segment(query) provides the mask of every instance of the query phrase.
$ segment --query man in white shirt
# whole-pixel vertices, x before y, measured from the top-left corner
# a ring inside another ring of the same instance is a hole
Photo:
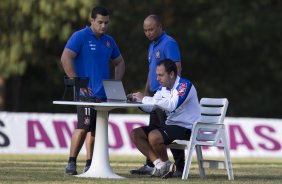
[[[164,127],[159,128],[152,126],[147,126],[134,129],[131,133],[131,138],[141,153],[143,154],[153,162],[155,166],[152,176],[164,178],[171,177],[175,170],[175,165],[169,161],[166,150],[168,145],[177,139],[184,140],[190,140],[191,131],[193,124],[199,120],[200,116],[200,107],[197,95],[196,89],[189,80],[177,76],[177,68],[174,62],[169,59],[165,59],[157,64],[156,72],[158,80],[161,86],[154,95],[153,97],[145,96],[139,92],[132,94],[133,101],[141,101],[145,104],[148,104],[148,107],[141,108],[146,112],[150,112],[156,108],[164,110],[167,115]]]

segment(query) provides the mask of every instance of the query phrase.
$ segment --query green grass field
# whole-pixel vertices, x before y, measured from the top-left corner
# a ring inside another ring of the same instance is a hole
[[[81,183],[85,184],[89,183],[93,184],[102,183],[108,184],[113,183],[128,183],[132,184],[151,183],[171,183],[175,184],[188,182],[191,183],[211,184],[216,183],[261,183],[265,184],[272,183],[282,183],[282,159],[251,158],[249,159],[232,159],[235,179],[234,181],[228,181],[227,177],[226,170],[206,169],[207,179],[199,179],[198,169],[196,163],[196,159],[193,159],[192,167],[189,174],[189,180],[182,180],[178,178],[162,179],[146,176],[130,175],[128,170],[141,166],[145,158],[140,157],[132,157],[120,156],[110,157],[111,165],[116,173],[127,178],[122,180],[106,179],[81,178],[65,175],[64,170],[68,156],[64,155],[0,155],[0,183]],[[78,173],[82,171],[84,164],[84,155],[78,158]]]

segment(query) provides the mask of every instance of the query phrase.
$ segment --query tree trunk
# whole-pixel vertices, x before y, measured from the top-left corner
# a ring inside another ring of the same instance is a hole
[[[5,79],[2,77],[0,77],[0,111],[3,111],[5,106]]]
[[[11,111],[19,111],[20,99],[20,91],[21,81],[21,77],[17,75],[18,76],[12,76],[10,80],[9,79],[11,85],[6,85],[6,90],[8,90],[8,86],[9,86],[9,89],[11,92],[9,100],[9,104],[11,107]],[[6,102],[6,110],[8,106],[8,105]],[[6,98],[7,100],[7,95]]]

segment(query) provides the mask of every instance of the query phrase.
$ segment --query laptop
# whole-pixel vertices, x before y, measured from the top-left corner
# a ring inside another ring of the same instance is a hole
[[[116,102],[133,103],[138,103],[140,104],[142,102],[136,102],[128,101],[126,96],[125,91],[123,86],[122,81],[118,80],[103,80],[103,85],[107,98],[107,102]]]

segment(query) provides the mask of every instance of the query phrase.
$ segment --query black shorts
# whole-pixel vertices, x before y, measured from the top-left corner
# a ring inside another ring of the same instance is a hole
[[[151,112],[150,113],[149,126],[155,126],[159,128],[165,125],[165,122],[167,118],[166,114],[162,109],[158,108],[153,111]],[[156,92],[157,91],[153,92],[150,91],[150,96],[154,96],[154,95]]]
[[[96,117],[97,111],[92,108],[87,107],[77,106],[77,116],[78,120],[77,129],[85,129],[87,132],[92,131],[90,132],[95,132],[96,126]]]
[[[156,109],[150,113],[149,126],[155,126],[159,128],[165,125],[165,120],[166,122],[167,117],[165,113],[162,109],[156,108],[158,109]]]
[[[163,136],[164,144],[167,145],[171,144],[174,140],[190,140],[191,132],[191,130],[180,126],[174,125],[164,125],[163,127],[157,128],[159,127],[152,125],[154,126],[147,126],[141,127],[145,133],[148,138],[149,131],[150,132],[153,130],[158,129],[162,135]]]

